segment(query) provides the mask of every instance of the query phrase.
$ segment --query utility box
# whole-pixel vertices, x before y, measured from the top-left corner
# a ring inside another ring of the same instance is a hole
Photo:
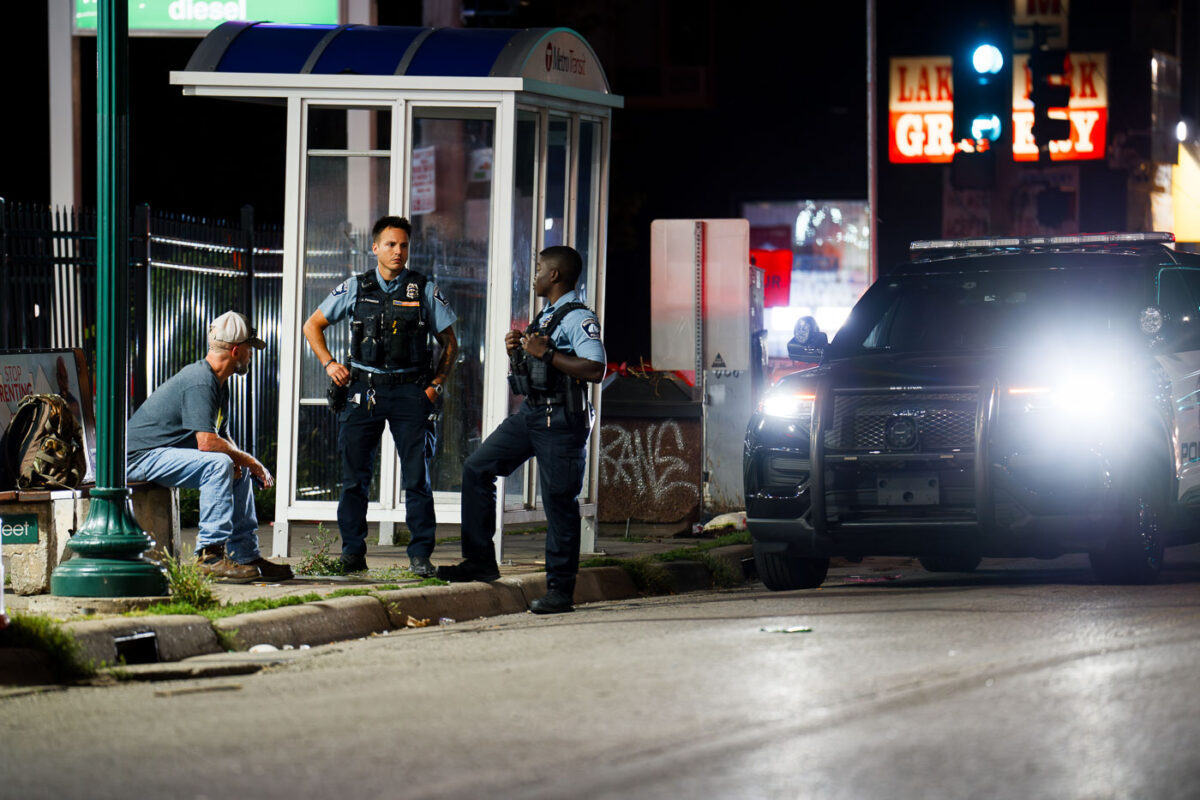
[[[701,406],[702,436],[700,490],[703,513],[710,515],[743,509],[742,452],[746,425],[762,392],[767,375],[762,270],[750,265],[748,221],[743,219],[707,220],[655,220],[651,229],[651,359],[656,371],[677,371],[690,378],[693,401]]]

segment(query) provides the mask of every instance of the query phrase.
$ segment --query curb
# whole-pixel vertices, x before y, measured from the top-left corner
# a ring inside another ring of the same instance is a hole
[[[406,628],[439,624],[441,620],[464,621],[527,611],[530,601],[546,593],[546,574],[532,573],[505,577],[490,583],[472,583],[382,591],[369,596],[345,596],[211,620],[198,614],[108,618],[64,623],[61,628],[79,642],[81,658],[104,667],[122,663],[150,666],[227,652],[228,647],[242,652],[262,643],[282,650],[349,640]],[[617,565],[580,569],[574,598],[577,604],[628,599],[653,593],[640,591],[629,572]],[[32,651],[0,649],[0,686],[54,683],[45,658],[32,659],[19,656]],[[706,563],[698,561],[671,561],[658,564],[669,578],[671,594],[712,589],[715,579]],[[707,555],[743,575],[743,562],[752,555],[751,545],[736,545],[708,550]]]

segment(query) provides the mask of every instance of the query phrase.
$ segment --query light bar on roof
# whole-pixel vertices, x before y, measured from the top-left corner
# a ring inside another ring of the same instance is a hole
[[[1139,232],[1130,233],[1083,234],[1062,236],[1006,237],[938,240],[920,240],[910,243],[910,251],[937,250],[955,250],[1020,247],[1075,245],[1095,245],[1129,243],[1172,243],[1176,240],[1172,232]]]

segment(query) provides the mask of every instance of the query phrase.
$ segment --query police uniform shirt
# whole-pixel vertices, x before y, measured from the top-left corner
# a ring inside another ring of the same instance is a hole
[[[350,316],[358,293],[358,275],[349,278],[331,291],[318,307],[331,325]],[[425,308],[433,310],[431,315],[434,331],[440,332],[453,325],[457,318],[456,314],[434,281],[428,277],[424,289]],[[385,281],[376,266],[375,274],[381,288],[387,294],[393,294],[405,284],[406,270],[402,271],[393,281]],[[382,373],[386,370],[354,362],[353,367],[366,371]]]
[[[596,315],[589,309],[576,309],[565,315],[553,333],[552,340],[555,349],[592,361],[604,364],[606,360],[605,348],[601,340],[600,326]],[[543,329],[556,309],[568,303],[577,302],[577,293],[573,290],[563,295],[554,303],[546,306],[538,315],[538,326]]]

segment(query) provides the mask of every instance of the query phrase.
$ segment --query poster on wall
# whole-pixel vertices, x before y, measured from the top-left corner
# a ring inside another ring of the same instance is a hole
[[[411,212],[413,216],[430,213],[436,210],[436,146],[413,148],[411,163]]]
[[[94,470],[96,461],[95,426],[91,388],[83,352],[77,349],[10,351],[0,355],[0,433],[5,432],[22,399],[28,394],[59,394],[64,398],[83,428],[87,463],[85,482],[95,482]]]

